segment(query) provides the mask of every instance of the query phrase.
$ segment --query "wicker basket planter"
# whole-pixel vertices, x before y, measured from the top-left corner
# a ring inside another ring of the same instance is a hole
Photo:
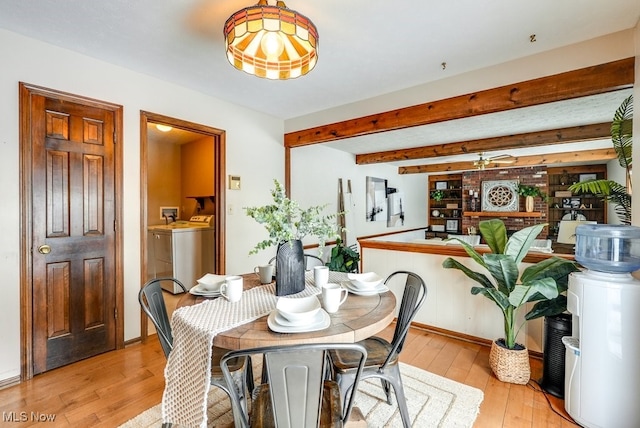
[[[498,339],[492,343],[489,358],[489,363],[492,370],[498,379],[503,382],[518,384],[526,384],[529,382],[531,373],[530,369],[528,349],[525,347],[520,347],[523,349],[510,349],[504,348],[504,339]]]

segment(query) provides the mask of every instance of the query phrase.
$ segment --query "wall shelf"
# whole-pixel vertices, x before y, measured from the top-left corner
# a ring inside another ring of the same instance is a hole
[[[480,212],[468,211],[463,212],[463,216],[468,217],[491,217],[495,218],[502,217],[532,218],[539,218],[543,216],[540,212],[511,212],[489,211],[482,211]]]

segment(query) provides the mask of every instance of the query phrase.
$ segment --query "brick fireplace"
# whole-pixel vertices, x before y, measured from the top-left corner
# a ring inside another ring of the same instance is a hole
[[[522,184],[539,187],[543,193],[548,194],[548,187],[547,168],[543,166],[500,169],[491,169],[463,172],[462,176],[463,198],[463,211],[472,211],[471,202],[474,192],[478,192],[478,204],[482,199],[482,182],[498,180],[516,180]],[[540,218],[527,217],[511,217],[506,212],[504,216],[498,215],[494,217],[503,220],[509,234],[526,227],[546,222],[548,217],[548,205],[543,198],[535,197],[534,212],[542,213]],[[462,221],[462,231],[465,235],[469,227],[474,225],[477,229],[479,221],[492,218],[486,217],[463,216]],[[525,212],[525,197],[519,197],[519,212]],[[549,233],[546,226],[539,236],[540,239],[545,239]]]

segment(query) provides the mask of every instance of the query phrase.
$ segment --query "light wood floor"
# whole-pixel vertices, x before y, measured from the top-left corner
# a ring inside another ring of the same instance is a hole
[[[40,425],[55,427],[115,427],[161,401],[164,384],[163,372],[165,359],[157,340],[154,335],[144,344],[133,344],[123,350],[111,352],[39,375],[30,381],[0,390],[0,426],[25,427],[35,425],[34,415],[44,418],[54,416],[56,421]],[[488,365],[489,347],[454,339],[412,328],[401,356],[402,361],[454,380],[483,390],[485,395],[475,426],[480,428],[513,427],[576,427],[564,411],[563,401],[542,393],[534,381],[527,386],[502,383],[493,376]],[[541,361],[532,359],[532,379],[539,379],[542,371]],[[393,334],[390,326],[381,335],[388,338]],[[19,423],[8,422],[13,415],[14,421],[26,419]]]

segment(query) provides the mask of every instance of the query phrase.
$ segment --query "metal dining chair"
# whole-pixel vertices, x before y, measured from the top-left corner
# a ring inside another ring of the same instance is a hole
[[[142,309],[154,325],[164,353],[167,358],[173,347],[173,340],[172,331],[161,286],[162,281],[170,281],[176,284],[184,293],[188,290],[177,278],[156,278],[145,283],[139,292],[138,299]],[[250,356],[235,359],[229,362],[229,369],[234,375],[228,382],[223,375],[220,366],[220,361],[223,355],[230,350],[213,346],[212,350],[211,373],[211,385],[221,389],[230,397],[232,391],[240,395],[245,406],[246,387],[248,391],[252,391],[254,387],[253,373]],[[229,385],[235,386],[231,389]]]
[[[255,354],[263,354],[265,380],[257,387],[250,414],[241,406],[240,397],[233,390],[231,397],[234,420],[241,422],[239,427],[267,427],[288,428],[311,427],[342,427],[349,418],[353,407],[358,385],[367,355],[367,351],[361,344],[301,344],[297,345],[262,347],[229,352],[221,360],[222,371],[227,381],[231,381],[233,375],[228,364],[235,359]],[[345,401],[338,382],[326,378],[327,354],[328,350],[345,351],[358,356],[354,371],[353,384],[356,386]]]
[[[404,428],[412,426],[410,420],[399,367],[399,357],[412,320],[425,301],[427,290],[426,286],[421,277],[414,273],[406,271],[396,271],[387,277],[385,284],[393,277],[400,274],[406,274],[407,276],[393,338],[390,343],[383,338],[374,336],[358,342],[366,348],[368,355],[362,375],[362,379],[373,378],[380,378],[387,398],[387,403],[391,405],[391,384],[394,390]],[[352,353],[340,350],[330,351],[330,358],[332,362],[333,375],[340,385],[340,389],[343,394],[352,389],[356,388],[354,381],[357,364],[357,355]]]
[[[310,271],[315,266],[325,266],[325,263],[323,259],[318,256],[306,253],[304,254],[305,262],[305,271]],[[276,261],[276,257],[275,256],[270,259],[268,264],[272,264]]]

